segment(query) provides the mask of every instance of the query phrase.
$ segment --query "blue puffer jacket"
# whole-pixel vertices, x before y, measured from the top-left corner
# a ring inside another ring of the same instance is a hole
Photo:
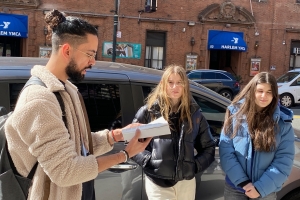
[[[233,184],[237,187],[241,183],[248,180],[252,182],[262,197],[269,195],[270,193],[279,191],[289,175],[291,171],[295,152],[294,145],[294,132],[291,123],[293,115],[292,111],[284,107],[278,105],[273,115],[273,119],[278,123],[279,131],[276,135],[276,149],[271,152],[261,152],[255,151],[252,155],[252,141],[248,129],[248,125],[245,118],[243,122],[242,122],[240,131],[237,134],[233,139],[222,131],[219,146],[221,166],[224,171]],[[238,108],[231,105],[228,108],[232,115],[237,112]],[[234,120],[233,121],[233,127],[234,125]]]

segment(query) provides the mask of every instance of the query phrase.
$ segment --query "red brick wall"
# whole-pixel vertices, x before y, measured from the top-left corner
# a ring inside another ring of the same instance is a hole
[[[249,72],[250,58],[256,56],[261,57],[261,71],[270,71],[277,77],[288,70],[290,53],[290,49],[291,39],[300,40],[300,33],[285,32],[286,28],[294,27],[296,29],[300,29],[299,19],[300,15],[300,5],[290,0],[268,0],[265,2],[252,1],[252,9],[249,1],[242,1],[238,0],[226,1],[233,3],[237,8],[242,7],[250,12],[253,11],[259,36],[254,36],[255,30],[254,26],[248,26],[236,24],[231,24],[231,27],[226,28],[223,23],[207,23],[201,24],[198,18],[199,13],[208,6],[214,3],[222,4],[224,0],[158,0],[158,10],[153,13],[141,13],[140,17],[142,18],[170,20],[168,22],[138,21],[139,15],[138,11],[144,9],[144,0],[120,0],[119,18],[122,37],[117,39],[118,42],[123,42],[140,43],[142,46],[142,52],[141,59],[121,59],[117,58],[117,62],[129,63],[139,65],[144,65],[144,61],[146,32],[149,30],[164,31],[167,33],[166,44],[166,65],[173,63],[179,64],[184,66],[186,54],[192,51],[199,55],[198,63],[198,68],[208,68],[209,51],[207,49],[207,35],[209,29],[232,31],[244,32],[244,38],[248,46],[248,52],[237,53],[233,54],[239,58],[239,62],[234,62],[233,66],[246,84],[251,78]],[[66,0],[46,1],[42,0],[40,6],[35,9],[24,9],[18,10],[11,8],[12,13],[29,15],[29,36],[26,40],[27,50],[27,56],[38,56],[38,47],[45,44],[45,38],[43,29],[45,25],[43,21],[44,14],[42,10],[50,10],[54,8],[64,11],[70,12],[74,15],[78,15],[88,20],[95,25],[99,26],[99,45],[97,59],[102,60],[111,61],[111,59],[102,57],[102,47],[103,41],[112,41],[113,37],[113,19],[114,1],[100,0],[81,1],[77,0]],[[195,44],[192,49],[190,42],[191,37],[195,37]],[[196,26],[188,26],[188,21],[196,21]],[[254,47],[255,41],[259,41],[259,48],[255,51]],[[276,66],[276,71],[271,71],[269,69],[272,64]],[[286,45],[282,44],[285,39]]]

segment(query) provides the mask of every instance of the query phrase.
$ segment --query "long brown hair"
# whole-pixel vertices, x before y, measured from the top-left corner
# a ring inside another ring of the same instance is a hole
[[[253,142],[254,148],[258,151],[264,151],[268,152],[274,150],[276,143],[275,136],[276,132],[275,128],[276,128],[274,119],[273,118],[273,114],[277,106],[278,102],[278,89],[276,80],[274,76],[266,72],[261,72],[254,76],[253,78],[235,98],[232,102],[233,106],[239,109],[236,113],[232,113],[227,109],[226,113],[225,118],[224,126],[225,134],[230,135],[232,138],[236,136],[241,126],[242,120],[247,120],[248,125],[249,133]],[[273,98],[270,104],[262,110],[258,112],[256,110],[256,104],[254,100],[257,84],[267,83],[271,85],[271,87]],[[232,127],[232,123],[233,119],[235,123],[235,127]]]
[[[189,82],[187,77],[184,68],[178,65],[169,65],[166,69],[162,76],[161,80],[154,90],[151,92],[146,100],[148,109],[149,109],[157,102],[158,102],[162,116],[169,122],[169,115],[172,110],[172,106],[171,101],[167,94],[168,80],[170,75],[175,73],[179,75],[182,81],[183,85],[183,94],[182,94],[178,108],[178,111],[180,111],[180,119],[181,123],[184,119],[187,119],[189,127],[188,132],[191,132],[192,128],[192,124],[190,108],[191,101],[190,96]]]

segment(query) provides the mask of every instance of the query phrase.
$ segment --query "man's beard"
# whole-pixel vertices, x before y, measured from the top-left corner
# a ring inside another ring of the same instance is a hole
[[[91,66],[86,67],[82,70],[80,72],[77,68],[77,66],[74,60],[75,59],[71,59],[71,60],[66,68],[66,73],[71,80],[76,83],[77,83],[83,80],[85,76],[85,75],[81,72],[87,69],[91,69]]]

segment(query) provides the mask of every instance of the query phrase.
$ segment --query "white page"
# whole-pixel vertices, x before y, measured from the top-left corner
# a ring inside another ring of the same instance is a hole
[[[132,128],[127,128],[122,130],[122,133],[125,141],[129,141],[134,137],[136,129],[140,129],[141,133],[141,134],[139,138],[144,138],[157,136],[162,135],[166,135],[171,134],[169,126],[167,121],[162,117],[159,118],[147,124],[144,124],[140,126]]]

